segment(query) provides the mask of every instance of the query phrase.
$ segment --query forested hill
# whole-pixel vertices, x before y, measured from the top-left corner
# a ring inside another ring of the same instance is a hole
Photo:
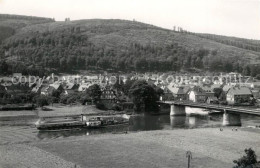
[[[197,34],[173,31],[142,23],[133,21],[119,20],[104,20],[96,19],[94,20],[84,20],[60,22],[54,22],[50,20],[46,23],[25,26],[21,28],[13,35],[3,41],[0,50],[1,62],[4,66],[0,70],[2,72],[18,72],[39,74],[46,73],[50,71],[66,71],[88,69],[97,69],[121,71],[177,71],[181,69],[189,70],[194,69],[217,71],[235,71],[255,74],[255,68],[249,64],[256,64],[260,62],[260,53],[257,46],[250,48],[242,47],[238,45],[232,45],[236,40],[240,43],[253,45],[254,42],[259,43],[259,41],[254,41],[243,39],[243,42],[234,38],[230,38],[231,44],[219,41],[220,37],[216,38],[212,38],[202,34]],[[228,40],[227,36],[224,40]]]
[[[0,42],[9,37],[15,34],[15,32],[21,28],[32,25],[37,24],[43,23],[54,22],[54,19],[49,18],[37,17],[32,16],[14,15],[4,14],[0,14]]]
[[[258,40],[252,40],[240,38],[234,37],[223,36],[211,34],[195,34],[200,37],[205,38],[216,41],[217,42],[228,45],[234,46],[236,47],[245,49],[255,51],[260,52],[260,41]]]

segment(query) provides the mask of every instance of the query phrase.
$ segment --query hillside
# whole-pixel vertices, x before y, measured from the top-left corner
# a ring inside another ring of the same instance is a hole
[[[252,40],[240,38],[234,37],[230,37],[217,35],[207,34],[194,34],[200,37],[208,39],[224,44],[234,46],[240,48],[241,48],[258,52],[260,52],[260,41],[258,40]]]
[[[225,40],[236,41],[245,45],[256,46],[248,49],[232,43],[225,43],[220,41],[221,37],[213,38],[208,37],[202,34],[184,33],[169,30],[138,22],[122,20],[106,20],[97,19],[93,20],[84,20],[61,22],[54,22],[31,24],[20,28],[15,34],[4,40],[0,50],[1,60],[7,61],[8,67],[2,71],[12,71],[37,74],[52,71],[66,71],[86,69],[99,69],[119,71],[177,71],[181,69],[203,69],[215,71],[236,71],[241,72],[249,69],[244,65],[260,63],[260,53],[258,49],[258,45],[259,41],[255,41],[244,39],[237,39],[225,37]]]
[[[52,22],[55,20],[48,18],[38,17],[28,16],[18,15],[0,14],[0,42],[9,37],[15,34],[15,32],[21,28],[32,25],[36,24]]]

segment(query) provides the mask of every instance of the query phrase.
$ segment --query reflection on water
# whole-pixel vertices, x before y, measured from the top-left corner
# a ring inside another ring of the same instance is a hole
[[[171,128],[183,128],[187,126],[186,117],[187,116],[170,116],[170,122]]]
[[[64,137],[77,136],[85,136],[98,134],[113,133],[123,133],[128,131],[128,125],[122,125],[120,126],[114,126],[105,128],[87,129],[74,129],[66,130],[48,131],[39,131],[37,135],[38,138],[41,139],[55,139],[60,137]]]

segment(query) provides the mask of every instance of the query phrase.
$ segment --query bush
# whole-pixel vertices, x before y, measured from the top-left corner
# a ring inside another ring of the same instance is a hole
[[[77,97],[68,97],[67,102],[67,104],[71,104],[75,103],[77,99],[75,98]]]
[[[252,168],[256,167],[253,165],[257,163],[257,158],[255,152],[255,151],[250,148],[249,149],[245,149],[245,151],[246,155],[237,160],[232,161],[236,164],[238,164],[232,168]]]
[[[50,104],[49,103],[50,98],[47,96],[41,95],[37,97],[36,96],[35,100],[38,107],[42,107]]]
[[[90,97],[86,94],[85,95],[84,93],[80,95],[79,102],[83,105],[84,105],[88,102],[92,102]]]
[[[96,108],[102,110],[107,110],[107,109],[103,103],[97,102],[96,104]]]
[[[223,105],[228,105],[227,101],[221,101],[220,104]]]
[[[122,111],[124,109],[122,107],[117,104],[114,104],[112,108],[112,110],[118,111]]]
[[[22,96],[14,95],[16,96],[11,97],[10,100],[11,103],[14,104],[24,103],[24,100]]]

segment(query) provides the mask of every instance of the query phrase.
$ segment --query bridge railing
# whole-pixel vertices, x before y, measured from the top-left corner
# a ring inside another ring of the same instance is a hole
[[[211,108],[209,107],[214,108],[216,108],[222,110],[224,109],[243,111],[256,113],[260,113],[260,109],[258,108],[249,108],[238,106],[223,105],[219,104],[215,104],[201,103],[197,103],[189,101],[181,100],[183,101],[179,100],[176,100],[178,101],[160,101],[160,103],[173,104],[177,105],[181,105],[194,106],[208,108],[206,107]]]

